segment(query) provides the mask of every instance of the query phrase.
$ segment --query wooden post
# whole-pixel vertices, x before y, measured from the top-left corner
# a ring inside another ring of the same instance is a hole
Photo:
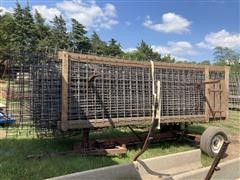
[[[226,101],[225,105],[226,109],[225,108],[226,112],[226,118],[224,119],[228,120],[229,116],[229,77],[230,67],[226,66],[225,67],[225,78],[226,92],[225,103]]]
[[[209,122],[209,117],[210,119],[209,113],[210,109],[209,111],[209,106],[206,100],[205,101],[205,121],[208,122]],[[205,68],[205,82],[209,81],[209,68],[207,65]],[[205,84],[205,98],[209,99],[209,90],[208,92],[209,85],[207,84]]]
[[[62,98],[61,115],[61,127],[62,131],[67,131],[68,129],[68,76],[69,60],[69,56],[67,52],[62,52]]]

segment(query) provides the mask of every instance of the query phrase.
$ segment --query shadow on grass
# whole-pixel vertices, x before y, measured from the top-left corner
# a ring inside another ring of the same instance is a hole
[[[34,154],[50,152],[60,152],[67,151],[71,150],[74,143],[79,142],[79,137],[70,137],[72,138],[46,139],[6,139],[0,140],[0,179],[40,179],[63,175],[67,174],[111,165],[118,164],[130,163],[136,153],[141,148],[137,147],[130,148],[125,156],[115,156],[111,157],[107,156],[90,156],[74,154],[69,154],[62,156],[57,156],[45,158],[41,159],[42,160],[26,159],[27,155]],[[162,142],[160,143],[150,145],[149,149],[143,155],[140,159],[142,159],[174,153],[194,149],[187,144],[183,144],[178,142]]]
[[[194,133],[201,134],[205,131],[206,127],[205,128],[204,124],[195,124],[188,126],[187,130],[190,132]]]

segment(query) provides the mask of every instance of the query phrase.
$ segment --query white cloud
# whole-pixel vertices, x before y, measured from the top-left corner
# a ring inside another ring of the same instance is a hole
[[[56,16],[54,15],[58,16],[62,13],[56,8],[49,8],[45,5],[36,5],[32,7],[33,14],[34,14],[36,9],[43,17],[44,18],[48,21],[54,20],[52,19]]]
[[[132,52],[138,49],[134,48],[127,48],[125,49],[121,49],[125,52]]]
[[[118,24],[117,17],[117,11],[114,5],[110,3],[107,3],[102,6],[97,5],[95,1],[72,0],[64,0],[59,2],[53,7],[49,7],[46,5],[38,4],[40,5],[34,5],[32,8],[32,13],[34,14],[37,9],[41,14],[48,22],[52,20],[56,14],[58,17],[61,13],[66,21],[68,26],[70,27],[72,17],[73,18],[77,20],[82,24],[88,28],[95,28],[95,30],[98,30],[102,28],[111,29],[114,25]],[[3,7],[3,12],[7,11],[7,9]]]
[[[171,56],[175,58],[175,60],[179,62],[179,61],[184,62],[186,61],[191,62],[193,60],[183,57],[173,56]]]
[[[143,24],[144,26],[148,28],[159,32],[172,33],[178,33],[180,34],[186,32],[190,32],[189,27],[191,23],[191,22],[186,19],[183,17],[174,13],[170,12],[162,15],[162,23],[156,24],[158,23],[154,23],[151,19],[150,16],[147,16],[145,21]]]
[[[191,44],[191,43],[184,41],[179,41],[177,42],[169,42],[168,41],[167,46],[157,45],[153,45],[152,47],[154,51],[159,53],[163,55],[170,54],[174,56],[190,55],[194,55],[198,53],[195,51],[194,50],[192,45]]]
[[[64,1],[57,3],[56,6],[63,14],[65,18],[69,21],[73,18],[77,20],[82,24],[87,27],[101,28],[105,28],[109,29],[113,26],[117,24],[119,23],[116,19],[117,14],[115,6],[109,3],[105,4],[104,8],[99,6],[94,2],[96,1],[88,2],[84,2],[80,0],[74,0],[68,1],[64,0]]]
[[[212,32],[206,35],[203,41],[198,43],[197,46],[203,48],[212,49],[218,46],[226,47],[235,49],[236,48],[240,48],[240,33],[231,33],[227,31],[224,29],[221,30],[217,32]]]
[[[13,9],[12,8],[8,8],[2,7],[0,5],[0,15],[4,15],[6,13],[12,13],[13,11]]]

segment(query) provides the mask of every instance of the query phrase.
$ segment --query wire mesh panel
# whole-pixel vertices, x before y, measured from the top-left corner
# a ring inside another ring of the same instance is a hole
[[[55,62],[55,55],[51,53],[41,52],[34,54],[29,54],[25,56],[21,56],[21,60],[22,64],[19,63],[19,59],[13,59],[6,69],[5,79],[6,85],[4,96],[2,94],[1,98],[6,106],[5,111],[7,119],[16,120],[15,126],[7,126],[7,136],[38,135],[44,134],[48,135],[52,131],[57,129],[57,121],[59,121],[61,112],[60,108],[61,104],[61,99],[60,95],[61,89],[61,78],[60,74],[61,70],[61,64],[59,61]]]
[[[61,78],[60,74],[61,68],[60,63],[53,62],[55,63],[36,65],[32,66],[30,72],[32,79],[31,83],[32,91],[31,105],[32,119],[34,124],[38,131],[47,130],[57,130],[57,123],[61,116]]]
[[[69,119],[74,120],[101,119],[109,118],[136,117],[150,116],[151,110],[151,82],[149,68],[128,67],[114,66],[90,63],[84,63],[71,61],[69,75],[69,100],[68,113]]]
[[[93,127],[92,122],[105,122],[100,127],[104,127],[108,126],[106,120],[111,123],[114,122],[121,125],[127,125],[130,123],[139,124],[151,121],[153,100],[152,89],[153,82],[156,83],[159,79],[160,83],[161,115],[162,123],[199,122],[205,121],[205,99],[206,89],[200,86],[206,79],[205,66],[185,66],[173,64],[164,64],[154,66],[154,81],[151,76],[152,72],[150,62],[142,62],[106,59],[103,56],[100,61],[95,61],[97,57],[92,57],[85,55],[78,59],[79,56],[70,56],[67,60],[67,66],[65,66],[63,61],[57,59],[55,54],[43,53],[28,57],[28,63],[20,64],[15,63],[12,67],[8,69],[8,78],[5,90],[6,108],[6,113],[8,117],[13,117],[17,122],[18,127],[17,132],[25,128],[28,134],[35,130],[41,135],[47,135],[53,133],[57,130],[62,130],[63,104],[66,105],[66,116],[67,124],[76,123],[68,129],[76,129],[89,128]],[[231,77],[234,81],[230,85],[230,89],[232,93],[232,97],[239,96],[239,78]],[[219,68],[224,71],[219,71],[210,70],[209,79],[224,79],[225,75],[224,68]],[[63,78],[63,69],[68,68],[66,72],[66,79]],[[85,126],[82,126],[80,122],[91,122]],[[67,91],[62,90],[67,87]],[[221,90],[217,90],[213,88],[216,92]],[[8,132],[10,133],[11,127]]]
[[[218,80],[225,79],[225,72],[223,71],[210,71],[209,74],[209,78],[212,80]]]
[[[7,86],[5,99],[6,105],[6,114],[9,119],[13,119],[16,120],[18,127],[17,129],[11,129],[11,128],[7,131],[8,135],[8,136],[15,135],[20,135],[24,133],[28,135],[34,133],[33,125],[32,120],[31,104],[32,94],[31,80],[30,67],[28,66],[21,65],[17,67],[15,67],[10,69],[7,76]]]
[[[202,83],[205,78],[203,71],[198,71],[179,69],[156,69],[156,79],[161,81],[161,116],[169,116],[192,115],[199,115],[204,114],[204,89],[199,88],[198,84]]]
[[[110,119],[114,118],[137,117],[151,117],[152,101],[152,88],[151,69],[148,65],[147,67],[117,66],[98,63],[84,62],[78,62],[70,59],[69,84],[69,91],[68,114],[69,120]],[[160,80],[161,84],[161,116],[173,116],[196,115],[204,115],[204,90],[198,87],[198,84],[203,82],[205,78],[203,70],[173,69],[166,69],[156,68],[155,73],[155,81]]]
[[[233,110],[240,110],[240,74],[235,72],[236,73],[232,73],[230,74],[229,89],[229,108]]]

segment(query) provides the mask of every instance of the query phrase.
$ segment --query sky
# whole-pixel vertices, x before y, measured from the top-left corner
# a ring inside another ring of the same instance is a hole
[[[36,8],[48,22],[52,20],[55,15],[63,15],[67,23],[68,30],[70,27],[70,19],[74,18],[87,27],[89,35],[95,30],[104,41],[109,41],[112,37],[119,41],[124,51],[133,51],[140,41],[143,40],[152,46],[153,50],[162,54],[171,54],[178,60],[196,61],[199,62],[205,60],[213,60],[213,54],[215,46],[222,46],[231,48],[239,52],[240,48],[240,0],[149,0],[86,0],[28,0],[33,13]],[[2,13],[7,12],[12,12],[15,6],[16,0],[0,0],[0,9],[3,9]],[[26,0],[19,0],[21,5],[25,6],[27,2]]]

